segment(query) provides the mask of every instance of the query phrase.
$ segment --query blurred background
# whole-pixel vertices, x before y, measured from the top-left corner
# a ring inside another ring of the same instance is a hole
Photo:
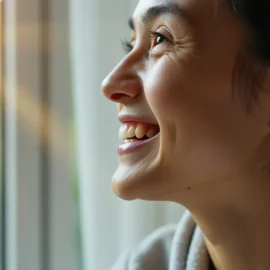
[[[156,228],[169,223],[178,223],[184,210],[181,206],[167,202],[123,201],[114,194],[111,188],[111,177],[116,169],[118,162],[116,150],[118,142],[118,131],[120,124],[117,119],[116,105],[103,98],[99,84],[124,55],[120,42],[129,37],[128,20],[137,4],[137,0],[4,0],[0,1],[0,129],[0,270],[108,270],[125,249],[138,243]]]

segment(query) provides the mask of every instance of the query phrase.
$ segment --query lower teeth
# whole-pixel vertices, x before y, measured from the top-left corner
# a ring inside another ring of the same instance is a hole
[[[131,142],[140,141],[139,139],[127,139],[123,142],[127,143]]]
[[[141,141],[149,139],[151,139],[146,136],[142,137],[144,138],[138,139],[139,138],[125,139],[124,142],[127,143],[132,142]]]

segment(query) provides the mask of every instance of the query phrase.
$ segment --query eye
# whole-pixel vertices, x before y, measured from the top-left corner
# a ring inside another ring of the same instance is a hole
[[[171,41],[164,35],[158,32],[155,32],[151,31],[151,48],[155,48],[154,47],[163,43],[166,43]],[[133,50],[134,46],[134,41],[131,41],[125,40],[123,41],[122,42],[122,47],[125,53],[128,54]]]
[[[163,43],[169,42],[171,41],[162,34],[158,32],[151,32],[152,42],[152,48]]]

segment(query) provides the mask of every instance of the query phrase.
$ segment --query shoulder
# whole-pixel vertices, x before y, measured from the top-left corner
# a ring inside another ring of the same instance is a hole
[[[150,234],[141,242],[136,246],[124,251],[119,257],[116,262],[110,270],[147,270],[154,269],[159,270],[166,269],[169,263],[172,244],[175,233],[177,228],[177,224],[169,224],[158,228]]]

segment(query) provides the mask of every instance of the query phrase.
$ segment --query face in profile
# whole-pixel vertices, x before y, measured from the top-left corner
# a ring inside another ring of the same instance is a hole
[[[237,94],[232,95],[232,81],[236,61],[242,48],[243,31],[239,22],[226,5],[213,0],[169,0],[141,0],[138,5],[130,21],[131,37],[127,54],[102,83],[102,91],[106,97],[117,104],[119,121],[123,122],[119,134],[123,141],[118,149],[119,165],[112,179],[113,190],[120,197],[127,200],[141,199],[173,201],[186,204],[192,196],[195,201],[208,194],[222,196],[222,191],[239,183],[238,179],[243,179],[257,169],[255,161],[261,153],[259,146],[265,134],[266,122],[262,107],[255,108],[252,115],[247,115],[241,99]]]

